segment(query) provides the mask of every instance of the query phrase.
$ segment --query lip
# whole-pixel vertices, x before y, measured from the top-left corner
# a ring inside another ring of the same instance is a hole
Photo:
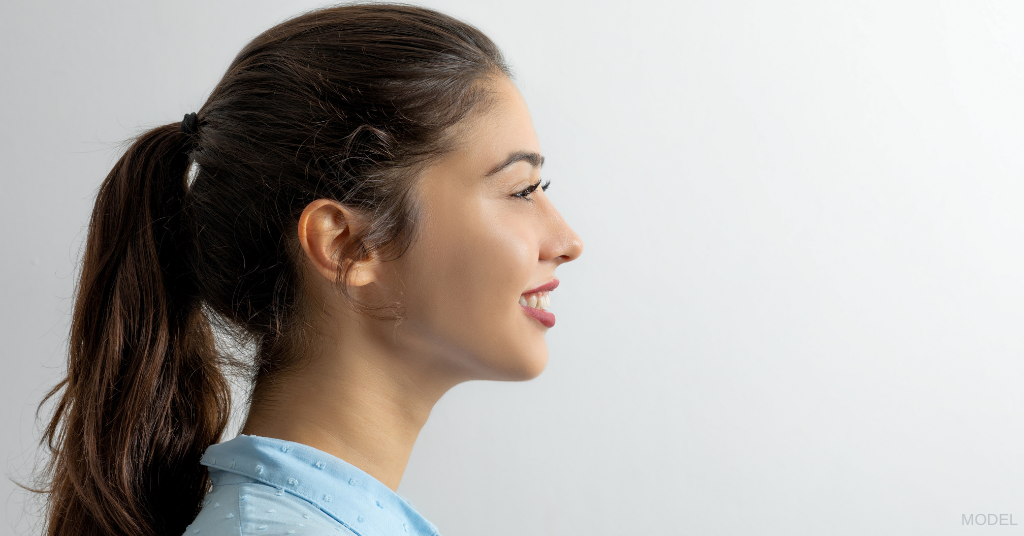
[[[520,306],[526,314],[534,318],[547,328],[552,328],[555,324],[555,315],[550,312],[526,306],[520,304]]]
[[[559,281],[556,277],[549,282],[536,288],[530,290],[523,293],[523,295],[526,295],[537,292],[554,290],[559,284]]]

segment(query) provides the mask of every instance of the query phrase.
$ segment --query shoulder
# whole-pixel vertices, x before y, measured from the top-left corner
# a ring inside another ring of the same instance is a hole
[[[354,536],[353,532],[307,501],[266,484],[253,481],[217,485],[205,497],[202,508],[193,522],[186,530],[184,536]]]

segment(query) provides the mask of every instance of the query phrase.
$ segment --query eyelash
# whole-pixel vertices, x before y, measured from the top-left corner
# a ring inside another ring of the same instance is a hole
[[[512,195],[516,197],[527,200],[531,200],[529,196],[539,187],[544,191],[546,191],[550,185],[550,180],[543,183],[539,181],[539,182],[531,185],[521,191]]]

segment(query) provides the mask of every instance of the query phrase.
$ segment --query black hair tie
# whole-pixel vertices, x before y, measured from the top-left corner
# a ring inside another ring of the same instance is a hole
[[[196,113],[192,112],[185,115],[181,124],[181,131],[187,135],[191,136],[197,133],[198,129],[198,121]]]

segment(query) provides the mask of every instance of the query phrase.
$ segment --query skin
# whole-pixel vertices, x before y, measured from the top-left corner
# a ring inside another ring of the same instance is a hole
[[[539,143],[524,99],[508,78],[500,77],[490,82],[495,98],[493,105],[463,123],[456,149],[427,167],[418,179],[415,191],[420,207],[416,241],[400,259],[385,262],[373,257],[355,263],[334,254],[360,227],[362,215],[331,200],[321,199],[307,206],[298,223],[297,234],[304,252],[304,295],[320,313],[312,321],[320,343],[304,365],[275,379],[272,403],[263,403],[268,395],[257,390],[243,433],[304,443],[350,462],[396,491],[418,435],[438,399],[453,386],[468,380],[528,380],[540,374],[547,364],[546,327],[523,312],[517,300],[525,292],[553,280],[555,268],[580,256],[583,244],[539,187],[526,198],[515,195],[540,180],[540,168],[523,159],[494,172],[515,153],[540,153]],[[402,320],[374,319],[354,311],[338,290],[338,263],[352,263],[346,283],[354,298],[371,303],[401,303]]]

